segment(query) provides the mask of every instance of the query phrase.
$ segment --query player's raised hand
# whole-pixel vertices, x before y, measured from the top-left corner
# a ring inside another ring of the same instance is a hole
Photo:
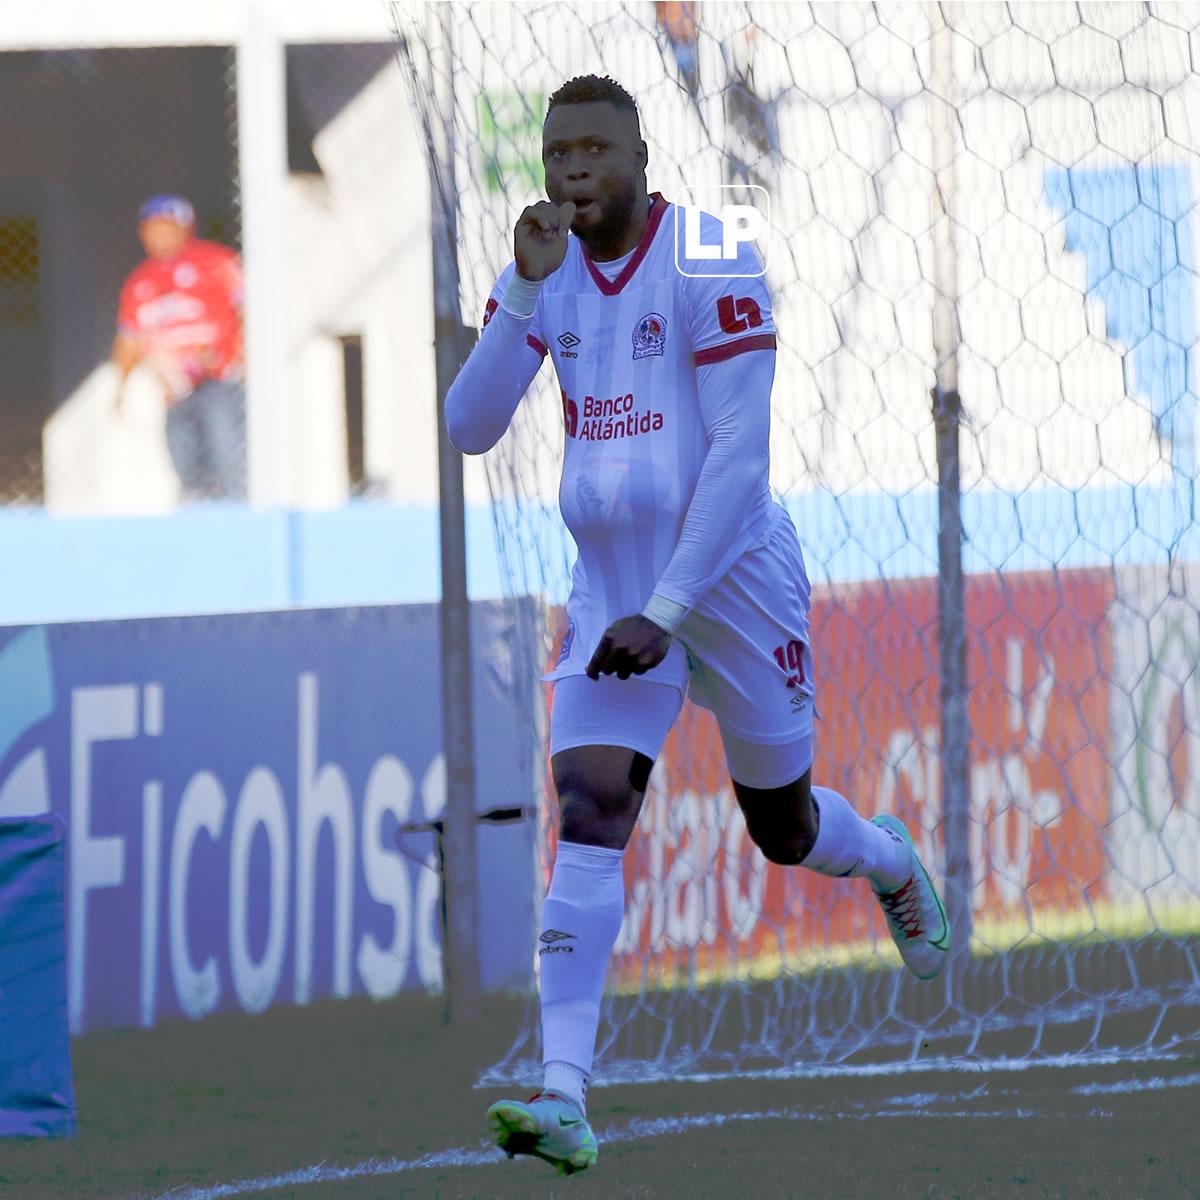
[[[549,201],[542,201],[526,208],[517,221],[514,232],[514,255],[518,272],[525,280],[536,281],[543,280],[560,266],[565,258],[569,228],[574,218],[576,206],[570,201],[557,205]]]

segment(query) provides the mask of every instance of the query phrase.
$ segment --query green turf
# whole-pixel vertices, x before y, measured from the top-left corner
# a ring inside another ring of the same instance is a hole
[[[399,1197],[839,1197],[1200,1197],[1200,1141],[1195,1134],[1200,1088],[1169,1088],[1132,1095],[1071,1095],[1079,1082],[1200,1073],[1200,1055],[1179,1063],[1082,1069],[767,1082],[673,1083],[593,1090],[589,1112],[601,1143],[598,1167],[564,1181],[536,1160],[499,1161],[472,1167],[423,1169],[373,1178],[282,1188],[261,1195],[309,1200],[395,1200]],[[486,1107],[510,1089],[471,1090],[478,1068],[498,1058],[516,1032],[522,1006],[514,1001],[490,1002],[485,1020],[468,1030],[445,1028],[439,1000],[406,996],[380,1005],[358,1000],[161,1026],[155,1030],[88,1035],[74,1044],[80,1135],[72,1141],[0,1142],[0,1195],[6,1200],[131,1200],[177,1189],[273,1175],[320,1163],[354,1165],[369,1159],[411,1159],[428,1152],[483,1145]],[[633,1118],[792,1109],[818,1119],[770,1120],[604,1145],[605,1128],[624,1129]],[[981,1112],[1022,1106],[1037,1115],[1028,1119],[862,1115],[890,1097],[980,1089],[988,1091],[956,1106]]]

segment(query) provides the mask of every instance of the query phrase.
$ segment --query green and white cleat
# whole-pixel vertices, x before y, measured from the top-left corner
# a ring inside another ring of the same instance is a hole
[[[872,822],[906,845],[911,855],[912,873],[907,883],[895,892],[876,894],[887,917],[892,937],[907,967],[921,980],[931,980],[940,974],[948,957],[951,939],[950,925],[941,899],[918,855],[904,823],[891,814],[882,814],[871,818]]]
[[[561,1174],[569,1175],[593,1165],[598,1157],[597,1143],[585,1115],[574,1102],[554,1092],[543,1092],[535,1095],[526,1103],[503,1099],[490,1106],[487,1116],[498,1145],[511,1158],[518,1154],[527,1154],[540,1158],[555,1167]]]

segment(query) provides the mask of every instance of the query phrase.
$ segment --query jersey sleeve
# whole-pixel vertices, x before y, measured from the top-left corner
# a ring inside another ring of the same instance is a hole
[[[656,586],[646,615],[672,632],[704,593],[730,566],[742,549],[747,530],[761,527],[770,502],[768,482],[771,391],[774,375],[776,353],[770,352],[738,356],[724,365],[702,366],[697,372],[700,408],[710,445],[686,513],[677,546]]]
[[[752,350],[776,348],[776,336],[771,299],[766,283],[761,257],[750,242],[739,243],[737,260],[687,260],[683,265],[690,272],[705,271],[709,274],[684,274],[683,281],[685,305],[696,367],[720,362]],[[721,226],[718,220],[705,214],[707,220],[702,227],[702,237],[706,244],[720,244]]]
[[[485,306],[482,318],[481,330],[488,325],[500,304],[515,273],[516,265],[514,260],[501,272]],[[526,334],[526,344],[538,353],[543,361],[549,351],[540,326],[540,301],[530,321]]]
[[[244,279],[241,261],[237,254],[227,249],[221,257],[219,267],[219,277],[224,291],[231,306],[237,309],[242,309],[244,300]]]
[[[498,279],[485,306],[480,337],[446,395],[445,410],[447,429],[452,443],[466,454],[481,454],[492,448],[505,433],[520,402],[547,354],[547,348],[540,334],[538,310],[530,316],[519,316],[505,309],[502,303],[516,265],[511,263]]]
[[[128,277],[123,285],[119,296],[117,322],[118,332],[130,336],[136,336],[140,331],[134,295],[136,272]]]

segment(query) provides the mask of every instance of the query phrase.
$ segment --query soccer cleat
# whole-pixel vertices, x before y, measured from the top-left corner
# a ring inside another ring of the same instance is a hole
[[[540,1158],[555,1167],[561,1174],[569,1175],[593,1165],[598,1157],[597,1143],[589,1124],[581,1109],[570,1100],[552,1091],[535,1094],[527,1103],[508,1100],[497,1101],[488,1110],[488,1120],[499,1147],[511,1158],[518,1154],[527,1154]]]
[[[899,819],[889,814],[881,814],[870,819],[873,823],[905,843],[911,855],[912,873],[907,883],[894,892],[876,894],[887,917],[892,937],[905,964],[921,980],[931,980],[941,972],[945,964],[950,946],[950,927],[941,898],[919,858],[906,827]]]

